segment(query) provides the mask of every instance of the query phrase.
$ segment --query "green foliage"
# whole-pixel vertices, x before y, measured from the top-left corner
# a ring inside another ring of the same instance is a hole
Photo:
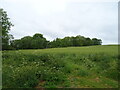
[[[66,37],[62,39],[58,38],[57,38],[54,40],[50,42],[48,47],[54,48],[59,47],[64,47],[77,46],[86,46],[97,45],[101,45],[102,43],[102,41],[101,40],[96,38],[90,39],[91,38],[86,38],[83,36],[77,35],[79,36],[73,37],[74,36],[70,37]]]
[[[118,74],[119,72],[117,64],[118,64],[118,57],[117,46],[93,46],[89,47],[81,47],[59,48],[35,50],[23,50],[7,51],[3,51],[3,74],[2,72],[3,80],[3,88],[15,88],[21,87],[25,88],[32,87],[40,87],[53,88],[64,87],[83,88],[87,87],[92,88],[102,88],[100,87],[107,88],[111,87],[113,88],[117,88],[118,78]]]
[[[89,75],[89,72],[86,70],[80,69],[77,74],[77,75],[82,76],[84,77]]]
[[[26,36],[18,40],[15,40],[11,41],[11,45],[13,48],[20,49],[38,49],[51,48],[64,47],[79,46],[86,46],[97,45],[101,45],[101,43],[100,39],[93,38],[92,41],[90,38],[86,38],[82,36],[79,35],[75,37],[71,36],[73,37],[66,37],[62,39],[58,38],[54,39],[56,40],[51,41],[51,42],[46,40],[46,38],[44,38],[42,34],[36,33],[36,34],[32,36],[34,37],[28,36]]]
[[[13,24],[10,22],[9,18],[8,19],[7,12],[5,11],[2,8],[0,8],[0,29],[2,29],[2,36],[1,36],[1,34],[0,34],[0,39],[2,37],[2,50],[5,50],[5,49],[11,49],[10,45],[9,45],[10,39],[13,39],[13,36],[11,34],[9,34],[9,31],[10,31],[12,25],[13,26]],[[1,32],[0,33],[1,33]]]
[[[43,38],[43,35],[38,33],[37,33],[34,35],[33,36],[34,40],[36,38]]]
[[[93,45],[101,45],[102,41],[101,39],[94,38],[92,39]]]
[[[12,40],[11,42],[11,46],[17,49],[41,49],[46,48],[47,44],[47,40],[44,38],[42,34],[36,34],[32,37],[30,36],[26,36],[18,40]]]

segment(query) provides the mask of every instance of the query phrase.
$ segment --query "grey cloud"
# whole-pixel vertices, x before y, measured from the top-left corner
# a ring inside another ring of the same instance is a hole
[[[60,8],[64,9],[60,5],[59,9],[55,9],[57,7],[52,7],[52,5],[48,7],[44,5],[43,4],[44,7],[39,6],[39,4],[40,2],[29,3],[28,1],[24,2],[21,1],[17,2],[10,3],[8,0],[4,0],[6,1],[6,3],[2,2],[2,7],[8,12],[8,16],[10,16],[11,20],[15,26],[14,27],[11,32],[14,36],[16,38],[20,38],[24,36],[29,35],[31,36],[36,33],[42,33],[48,40],[52,40],[58,37],[63,38],[61,37],[70,36],[81,35],[92,38],[95,37],[100,38],[103,40],[103,44],[108,44],[117,43],[118,38],[118,34],[117,23],[118,25],[117,19],[118,21],[117,14],[118,16],[117,7],[117,3],[110,2],[92,3],[93,2],[87,3],[83,3],[69,2],[65,3],[65,5],[64,10],[60,10]],[[32,0],[31,0],[32,2],[34,1]],[[56,10],[52,10],[52,9],[54,9]],[[46,10],[49,9],[48,11]]]

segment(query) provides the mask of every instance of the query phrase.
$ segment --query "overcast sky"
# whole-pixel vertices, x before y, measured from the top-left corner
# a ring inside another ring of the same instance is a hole
[[[22,38],[24,36],[31,36],[35,34],[36,33],[42,33],[47,40],[52,40],[58,37],[62,38],[66,36],[72,36],[81,35],[87,37],[93,38],[95,37],[103,40],[103,44],[117,44],[118,42],[118,4],[117,0],[107,0],[106,2],[102,0],[92,1],[82,0],[1,0],[0,3],[0,7],[1,7],[6,11],[7,11],[9,17],[11,21],[14,25],[10,32],[14,37],[16,39]]]

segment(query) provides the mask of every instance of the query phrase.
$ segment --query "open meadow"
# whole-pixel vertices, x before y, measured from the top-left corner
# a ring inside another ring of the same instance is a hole
[[[3,88],[20,88],[18,87],[27,88],[31,87],[34,88],[64,88],[68,87],[73,88],[117,88],[118,86],[118,56],[119,58],[118,51],[118,46],[116,45],[97,45],[99,46],[94,46],[76,47],[56,48],[44,49],[40,49],[16,50],[2,51],[2,69],[3,73],[2,74]]]

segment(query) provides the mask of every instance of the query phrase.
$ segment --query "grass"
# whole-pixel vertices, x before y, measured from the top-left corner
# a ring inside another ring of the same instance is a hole
[[[35,88],[61,88],[65,87],[76,88],[118,88],[118,55],[118,46],[116,45],[100,45],[102,46],[97,46],[77,47],[57,48],[48,49],[20,50],[8,51],[4,51],[2,52],[3,62],[3,88],[20,88],[18,87],[25,88],[30,88],[28,87]]]

